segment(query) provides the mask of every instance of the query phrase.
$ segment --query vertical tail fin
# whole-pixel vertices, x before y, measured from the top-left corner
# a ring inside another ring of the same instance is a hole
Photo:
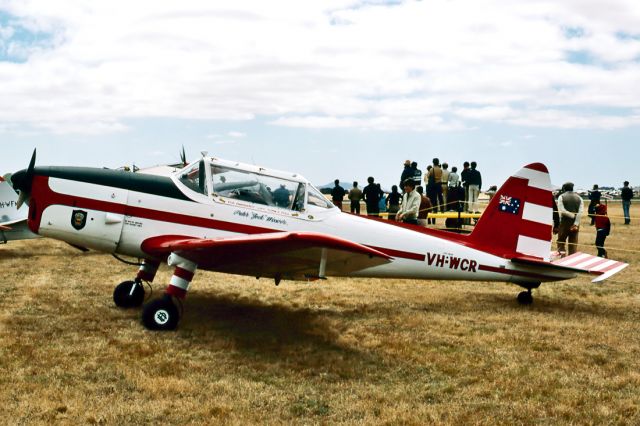
[[[469,237],[471,245],[496,255],[504,257],[529,256],[548,261],[550,256],[553,219],[553,206],[551,182],[546,166],[540,163],[533,163],[522,168],[505,182],[492,199]]]

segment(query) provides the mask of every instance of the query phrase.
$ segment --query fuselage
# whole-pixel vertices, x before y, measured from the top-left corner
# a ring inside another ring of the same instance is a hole
[[[393,224],[344,213],[332,205],[302,176],[214,159],[203,159],[195,170],[193,165],[172,176],[151,176],[135,173],[100,169],[61,167],[36,167],[30,206],[29,228],[36,233],[100,251],[144,258],[149,256],[140,248],[144,241],[157,236],[171,235],[210,239],[279,232],[314,232],[335,236],[373,248],[392,257],[392,262],[354,272],[350,276],[462,280],[503,281],[522,283],[547,281],[550,277],[538,275],[534,268],[513,265],[505,258],[473,246],[464,235],[442,231]],[[278,184],[289,196],[279,203],[276,192]],[[573,274],[557,275],[553,279],[571,278]]]

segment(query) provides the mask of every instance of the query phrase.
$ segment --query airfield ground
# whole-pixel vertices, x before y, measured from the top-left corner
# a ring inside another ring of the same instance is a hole
[[[82,253],[62,243],[46,239],[11,243],[0,247],[0,404],[3,424],[198,424],[295,423],[428,424],[640,424],[640,207],[634,205],[632,226],[623,226],[619,204],[609,207],[615,227],[607,242],[610,256],[632,265],[605,284],[591,284],[588,277],[548,284],[535,291],[533,306],[519,306],[514,298],[520,289],[508,284],[398,280],[334,279],[314,284],[285,282],[276,288],[271,281],[198,271],[185,305],[185,314],[176,333],[147,332],[140,323],[140,310],[118,310],[111,301],[113,285],[134,275],[136,270],[100,253]],[[595,254],[593,229],[584,222],[580,236],[581,250]],[[157,295],[170,278],[170,269],[163,267],[154,286]]]

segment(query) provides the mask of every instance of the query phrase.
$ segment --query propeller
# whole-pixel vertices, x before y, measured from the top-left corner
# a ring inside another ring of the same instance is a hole
[[[18,171],[11,176],[11,181],[14,189],[19,191],[19,195],[17,203],[18,210],[30,196],[32,187],[36,157],[36,149],[34,149],[28,168]]]
[[[183,144],[182,148],[182,152],[180,153],[180,157],[182,164],[183,167],[186,167],[188,163],[187,162],[185,149]]]

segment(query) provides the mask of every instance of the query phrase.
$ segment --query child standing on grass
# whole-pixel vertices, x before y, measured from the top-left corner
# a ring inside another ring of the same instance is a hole
[[[603,204],[598,204],[595,209],[596,214],[594,218],[595,226],[597,231],[596,236],[595,244],[598,250],[597,256],[607,258],[607,253],[604,247],[606,237],[609,235],[611,225],[610,220],[607,215],[607,206]]]

